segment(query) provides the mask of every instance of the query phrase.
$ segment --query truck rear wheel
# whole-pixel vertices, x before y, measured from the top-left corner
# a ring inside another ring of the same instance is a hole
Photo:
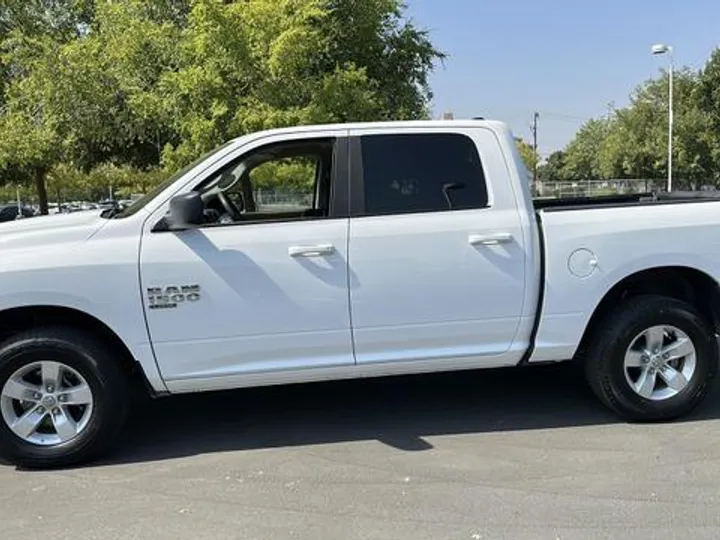
[[[640,296],[626,301],[600,322],[587,348],[585,370],[590,386],[603,403],[626,420],[640,422],[671,420],[689,413],[705,398],[718,366],[718,350],[713,328],[692,305],[670,298],[658,296]]]
[[[34,330],[14,336],[0,346],[0,456],[19,466],[31,468],[46,468],[68,466],[87,461],[97,456],[112,443],[124,423],[127,405],[127,379],[104,345],[75,329],[50,327]]]

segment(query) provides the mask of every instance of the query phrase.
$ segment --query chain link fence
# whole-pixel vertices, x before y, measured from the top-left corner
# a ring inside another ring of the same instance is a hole
[[[658,192],[667,190],[667,180],[649,179],[610,179],[606,180],[573,181],[555,182],[537,182],[533,187],[533,193],[535,197],[554,198],[592,197],[624,194]],[[688,182],[680,178],[673,179],[674,189],[687,189]],[[716,187],[712,185],[702,185],[697,188],[702,191],[715,191]]]
[[[265,207],[296,207],[311,208],[313,203],[313,193],[305,191],[275,190],[255,190],[253,197],[258,208]]]

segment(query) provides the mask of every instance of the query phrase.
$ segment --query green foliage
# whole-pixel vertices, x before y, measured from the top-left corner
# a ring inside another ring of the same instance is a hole
[[[111,192],[115,197],[125,198],[137,194],[144,193],[167,178],[168,174],[160,169],[153,169],[145,171],[139,170],[127,165],[102,164],[89,171],[82,171],[62,163],[47,172],[46,178],[47,184],[47,192],[52,199],[60,202],[84,200],[99,200],[109,197]],[[0,203],[16,199],[16,188],[13,183],[0,187]],[[31,201],[37,204],[37,197],[32,186],[20,185],[21,196],[24,201]]]
[[[251,182],[254,189],[276,189],[280,191],[292,191],[312,193],[315,182],[315,174],[317,163],[307,158],[294,157],[275,160],[261,164],[251,172]]]
[[[431,95],[427,83],[429,71],[444,56],[432,46],[426,33],[404,19],[400,0],[133,0],[97,2],[93,0],[0,0],[0,37],[3,54],[0,77],[0,128],[4,134],[0,147],[0,183],[35,180],[42,192],[46,175],[53,194],[58,182],[95,192],[105,189],[102,171],[142,178],[131,171],[176,170],[227,139],[260,129],[307,123],[424,117]],[[81,183],[76,173],[86,176]]]
[[[567,181],[589,180],[609,178],[620,179],[633,178],[662,180],[667,177],[668,119],[668,98],[669,84],[668,73],[663,72],[660,77],[647,81],[635,90],[628,106],[615,112],[611,117],[591,120],[584,125],[565,150],[562,166],[554,171],[554,176]],[[673,173],[676,180],[674,186],[685,189],[698,189],[703,185],[717,185],[720,181],[720,92],[716,91],[720,83],[720,49],[713,54],[704,70],[699,73],[688,69],[679,69],[674,75]]]
[[[564,176],[578,180],[588,180],[600,177],[600,155],[604,141],[610,132],[610,126],[607,121],[599,119],[589,121],[581,127],[575,138],[568,146],[565,153],[564,168]]]
[[[538,177],[540,182],[557,182],[566,180],[565,175],[565,152],[561,151],[554,151],[548,158],[545,163],[541,164],[538,168]]]
[[[720,165],[720,47],[713,52],[700,75],[695,95],[699,111],[702,116],[701,120],[704,124],[702,131],[703,141],[710,149],[710,160],[714,167],[716,180],[718,180]]]
[[[27,36],[49,35],[58,40],[66,40],[77,35],[82,24],[87,22],[92,9],[93,0],[0,0],[0,40],[14,31],[18,31]]]
[[[61,163],[48,174],[48,192],[61,200],[81,200],[88,196],[91,200],[97,200],[108,197],[111,192],[114,196],[123,197],[129,197],[135,194],[144,193],[148,191],[167,177],[167,173],[159,169],[154,169],[145,171],[139,170],[127,165],[117,165],[106,163],[98,166],[88,172],[81,171]]]
[[[332,72],[336,66],[355,66],[365,73],[375,91],[378,101],[380,119],[412,119],[429,117],[427,104],[432,97],[427,78],[437,60],[445,60],[445,55],[432,46],[427,31],[419,29],[410,22],[403,20],[403,4],[401,0],[325,0],[323,4],[328,12],[328,16],[318,20],[318,26],[326,41],[325,52],[319,57],[318,68],[324,72]]]
[[[523,161],[531,177],[535,166],[539,163],[540,159],[539,154],[533,149],[534,148],[522,139],[516,139],[516,145]]]

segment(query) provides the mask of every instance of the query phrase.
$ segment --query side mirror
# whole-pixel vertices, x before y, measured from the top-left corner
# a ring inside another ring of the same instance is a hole
[[[173,197],[169,204],[169,215],[167,219],[167,225],[170,230],[179,230],[196,227],[205,223],[204,204],[200,194],[196,192],[191,192]]]

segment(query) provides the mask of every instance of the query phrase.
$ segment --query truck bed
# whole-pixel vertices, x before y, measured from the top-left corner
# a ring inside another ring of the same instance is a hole
[[[590,318],[598,306],[598,298],[605,298],[612,288],[625,280],[638,278],[644,271],[659,270],[691,269],[692,275],[714,282],[718,273],[720,236],[717,226],[720,209],[720,192],[673,192],[655,194],[649,193],[603,197],[537,201],[536,210],[541,238],[543,269],[541,280],[544,284],[535,347],[530,363],[573,357]]]
[[[675,191],[668,194],[664,192],[658,193],[651,192],[590,197],[574,197],[554,199],[550,198],[537,198],[532,201],[536,210],[552,211],[573,210],[588,208],[621,206],[641,206],[661,204],[668,204],[702,202],[715,202],[720,201],[720,191]]]

